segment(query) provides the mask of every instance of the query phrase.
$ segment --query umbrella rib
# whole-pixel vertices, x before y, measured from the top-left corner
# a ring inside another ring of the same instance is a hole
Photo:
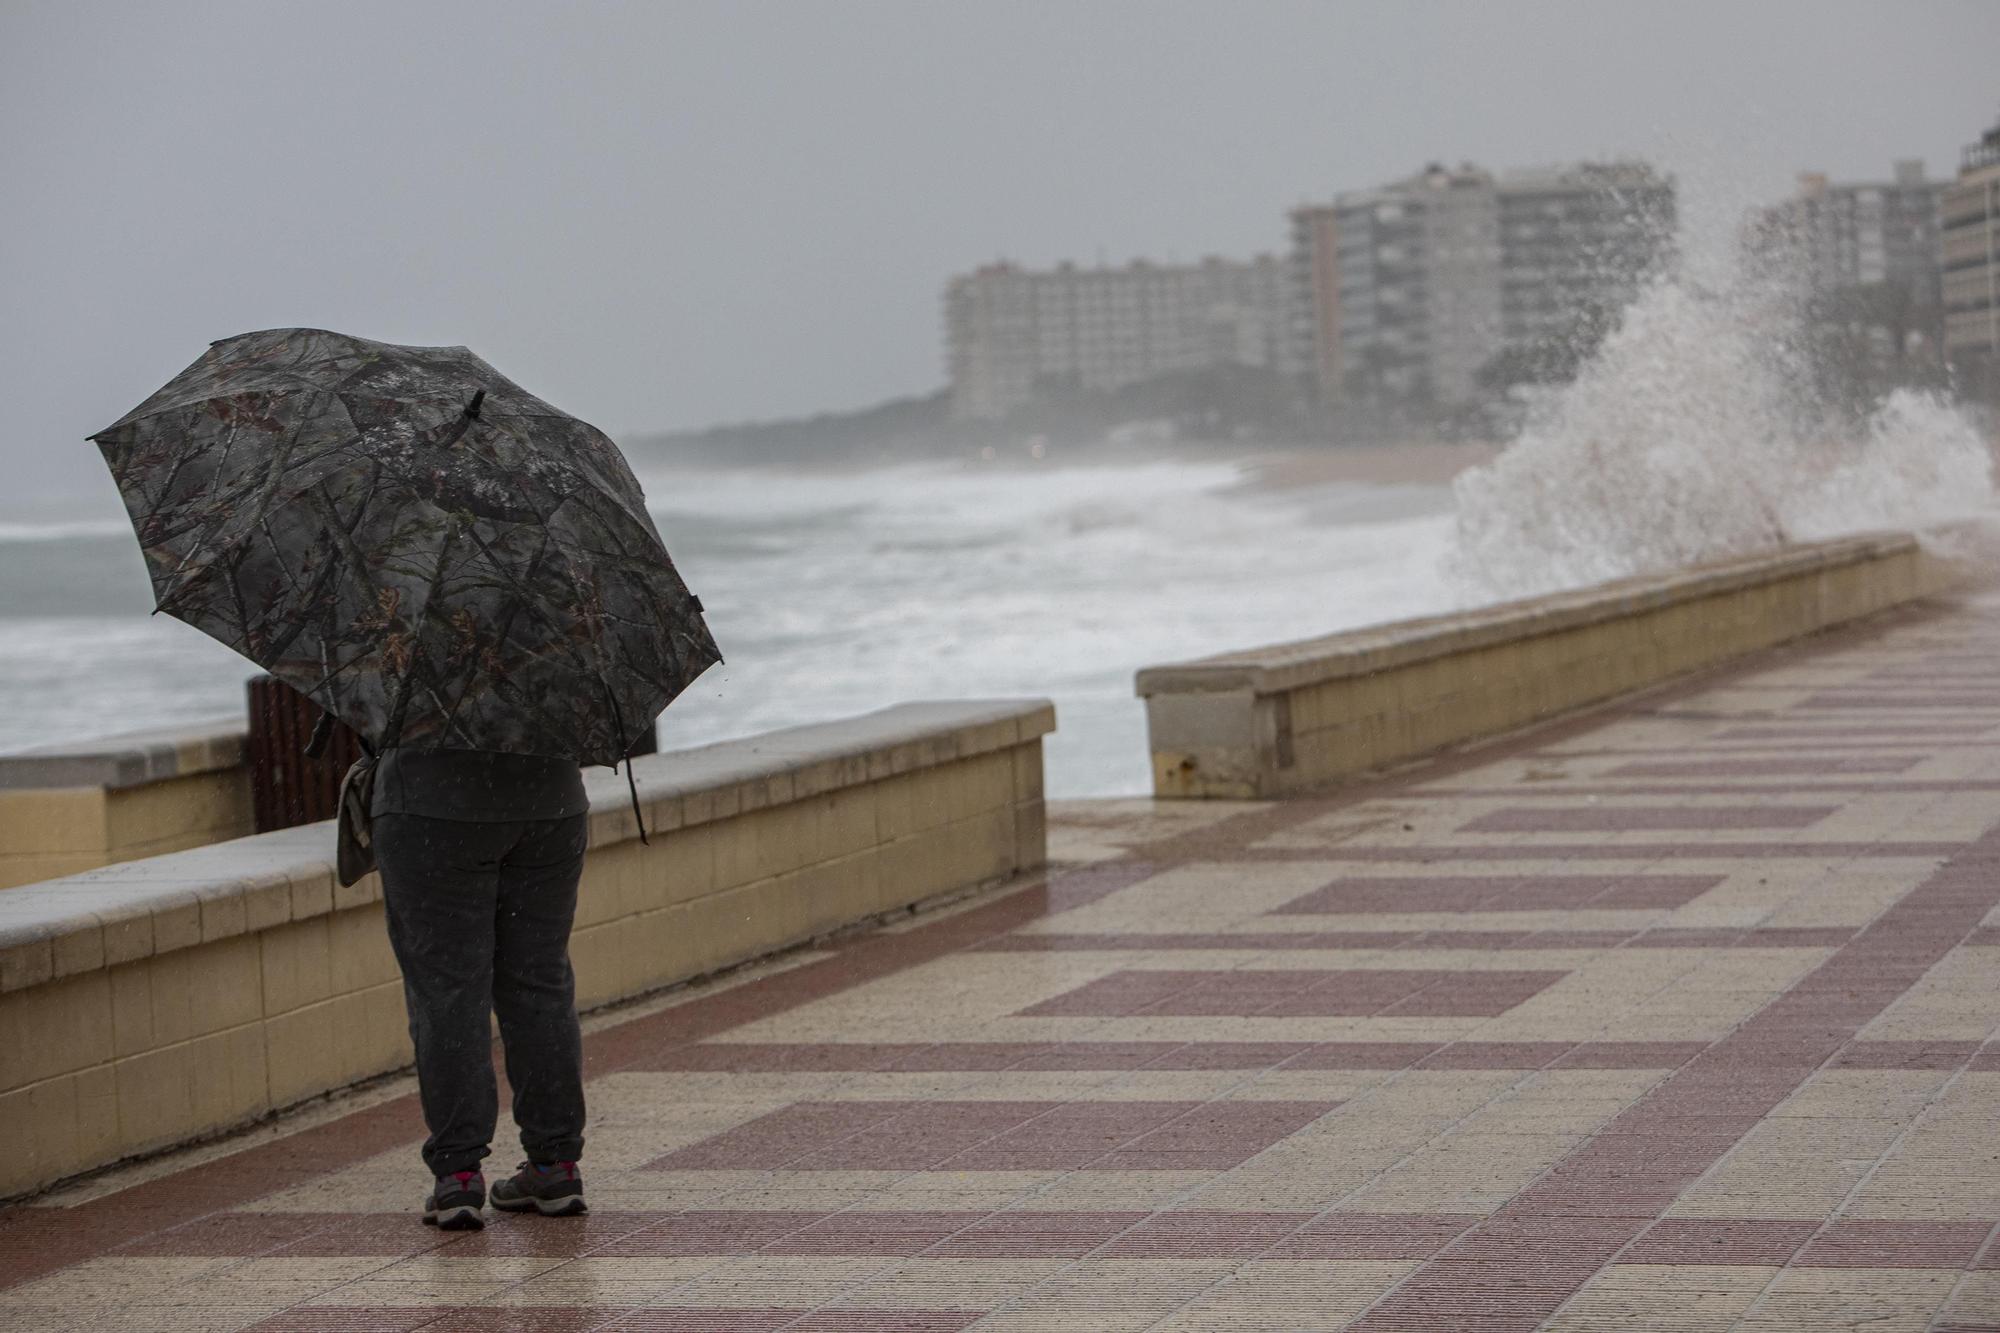
[[[210,524],[201,534],[194,547],[181,558],[172,574],[177,579],[188,569],[189,563],[205,551],[213,537],[215,526]],[[233,420],[228,433],[222,442],[222,454],[217,463],[217,469],[227,462],[230,447],[233,443],[237,427]],[[180,589],[176,588],[173,595],[178,595]],[[163,605],[167,598],[160,598]]]
[[[595,677],[600,687],[608,691],[610,687],[604,673],[601,649],[597,654],[598,664],[594,667],[585,660],[562,632],[562,627],[540,607],[502,562],[498,561],[475,529],[469,534],[498,574],[502,576],[519,596],[519,604],[543,622],[552,632],[552,638],[563,644],[565,651],[579,670]]]
[[[368,659],[375,650],[372,645],[361,649],[345,661],[324,670],[321,676],[303,691],[310,696],[329,685],[338,677],[345,674],[358,664]]]
[[[551,746],[551,753],[575,757],[575,737],[562,731],[545,720],[539,708],[510,682],[500,679],[494,681],[491,688],[509,702],[516,705],[518,715],[526,720],[548,739]]]
[[[441,735],[449,736],[456,723],[456,716],[473,682],[484,674],[475,662],[466,674],[459,677],[460,688],[455,696],[448,702],[439,695],[435,687],[428,687],[427,691],[439,711]]]
[[[438,552],[419,617],[410,630],[413,655],[421,650],[425,629],[431,622],[436,612],[437,595],[444,578],[444,567],[461,527],[455,522],[446,529],[442,547]],[[385,720],[384,749],[399,739],[411,692],[415,683],[413,669],[404,673],[395,699]]]
[[[205,442],[200,448],[177,455],[165,478],[161,481],[156,494],[146,496],[149,518],[157,515],[160,507],[170,493],[180,474],[193,459],[207,454],[213,447],[213,442]]]
[[[270,551],[274,563],[294,594],[301,593],[300,583],[286,559],[284,550],[271,528],[269,516],[267,512],[259,517],[257,527],[263,534]]]
[[[291,627],[276,639],[267,644],[264,654],[266,658],[275,659],[289,649],[308,626],[304,617],[296,617]],[[338,569],[337,563],[330,561],[315,577],[313,583],[302,592],[301,599],[309,607],[318,600]]]
[[[319,684],[314,686],[308,693],[315,691],[331,681],[333,677],[333,671],[331,658],[332,646],[338,626],[337,617],[337,599],[326,599],[324,605],[324,622],[318,640],[318,664],[322,673]],[[338,714],[330,694],[321,704],[331,712]],[[337,567],[335,562],[329,561],[323,573],[329,579]]]
[[[357,433],[341,437],[304,456],[288,462],[284,470],[288,473],[310,466],[329,456],[351,448],[361,440],[361,434]],[[223,495],[203,495],[203,514],[212,513],[215,509],[232,505],[269,482],[240,483]],[[162,532],[155,543],[168,541],[184,532],[199,529],[204,521],[200,516]],[[288,494],[285,498],[289,500],[305,493],[303,489]],[[204,446],[200,453],[213,448],[213,444]]]
[[[177,382],[189,376],[201,363],[197,362],[149,400],[101,434],[117,429],[133,427],[176,410],[196,410],[219,398],[239,396],[244,390],[225,388],[233,372],[222,366],[211,367],[219,388],[200,397],[189,399],[174,398],[147,409],[149,404]],[[294,345],[268,348],[253,353],[240,365],[247,366],[261,362],[284,369],[304,378],[300,367],[315,359],[332,361],[339,358],[320,354],[317,339],[305,339]],[[273,395],[317,391],[298,385],[268,391]],[[370,359],[349,376],[375,363]]]
[[[552,630],[560,631],[561,626],[540,607],[530,595],[529,589],[522,585],[493,553],[475,530],[468,533],[487,558],[488,562],[514,592],[519,595],[521,605],[537,616]],[[585,671],[592,671],[590,664],[584,661],[573,645],[565,644],[565,649],[576,666]],[[595,672],[601,679],[602,674],[600,670]]]
[[[426,683],[422,688],[422,693],[431,703],[444,720],[441,724],[438,735],[441,740],[449,738],[451,733],[451,719],[455,716],[455,712],[448,710],[445,700],[440,696],[434,683]]]
[[[211,501],[206,507],[209,513],[233,505],[243,496],[256,493],[257,509],[245,534],[252,530],[267,516],[279,480],[291,465],[288,461],[290,451],[304,427],[305,416],[303,412],[285,440],[273,448],[272,456],[258,482],[241,485],[231,494],[218,501]],[[176,576],[187,570],[190,563],[207,550],[221,524],[210,525],[195,548],[182,558],[174,572]],[[231,420],[229,432],[223,442],[222,454],[216,465],[218,472],[226,465],[237,437],[237,423]],[[204,564],[188,574],[183,587],[200,580],[210,566]],[[178,598],[184,589],[177,586],[168,597]],[[159,600],[162,605],[170,598],[164,597]]]
[[[376,595],[376,586],[366,576],[367,565],[365,556],[341,521],[338,511],[322,484],[309,493],[314,507],[319,509],[336,544],[341,548],[366,600]],[[364,498],[363,513],[367,503]],[[370,499],[374,492],[371,486]]]
[[[517,706],[517,713],[532,724],[550,744],[554,752],[563,753],[573,747],[573,739],[558,728],[546,722],[530,701],[508,682],[495,680],[491,686],[494,692]],[[444,700],[438,698],[435,690],[426,688],[432,699],[442,705]],[[443,728],[441,734],[449,734],[449,725]],[[449,716],[455,718],[455,709]]]
[[[269,490],[281,461],[286,455],[301,426],[294,426],[290,439],[273,449],[271,460],[267,463],[260,481],[254,484],[247,483],[228,499],[232,503],[238,496],[260,488]],[[221,452],[215,463],[215,473],[220,474],[225,470],[236,445],[241,424],[233,418],[229,422],[229,429],[221,443]],[[180,569],[185,569],[188,563],[203,551],[219,525],[212,525],[200,543],[181,562]],[[262,520],[264,508],[260,506],[256,519]]]
[[[462,680],[460,687],[445,716],[445,726],[449,728],[475,681],[483,676],[484,672],[475,659],[473,672]],[[509,601],[505,619],[498,628],[495,643],[504,643],[514,621],[519,615],[523,599],[517,598]],[[547,555],[548,544],[545,539],[537,551],[527,570],[528,577],[532,578],[539,570]],[[475,535],[474,540],[491,564],[491,552]]]
[[[492,678],[488,685],[494,692],[516,706],[516,712],[542,735],[555,753],[569,753],[574,744],[574,738],[546,721],[538,707],[503,676]],[[522,595],[512,600],[506,627],[511,627],[513,619],[523,607],[532,605],[524,589],[516,588]],[[490,549],[474,530],[468,528],[467,534],[485,557],[488,564],[499,567]],[[470,685],[469,681],[446,717],[447,732]],[[547,555],[548,545],[545,539],[529,569],[531,573],[538,569]],[[437,699],[436,690],[430,690],[432,698]]]
[[[245,601],[239,579],[240,558],[231,569],[227,584],[236,609],[244,653],[254,661],[258,661],[262,654],[258,648],[249,608]]]

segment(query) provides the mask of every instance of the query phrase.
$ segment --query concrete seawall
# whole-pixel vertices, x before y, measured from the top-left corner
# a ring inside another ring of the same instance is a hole
[[[0,871],[77,870],[0,890],[0,1114],[15,1147],[0,1167],[2,1198],[125,1158],[200,1138],[408,1063],[406,1016],[374,877],[337,888],[325,824],[250,837],[240,732],[227,725],[0,760]],[[1046,857],[1041,741],[1056,719],[1045,700],[911,704],[859,718],[635,761],[652,845],[640,845],[621,775],[591,775],[592,832],[573,949],[582,1007],[599,1006],[738,964],[887,913],[1040,870]],[[1923,597],[1948,585],[1952,574],[1902,534],[1834,541],[1686,572],[1141,671],[1160,797],[1285,797],[1625,694]]]
[[[222,719],[214,723],[123,734],[88,743],[45,747],[0,757],[0,890],[128,861],[246,836],[255,830],[242,720]]]
[[[1950,572],[1906,534],[1879,534],[1813,544],[1664,575],[1629,580],[1451,615],[1414,620],[1140,670],[1135,685],[1147,708],[1154,794],[1166,798],[1265,798],[1305,793],[1362,773],[1552,717],[1870,615],[1935,592],[1950,583]]]
[[[0,1116],[10,1148],[0,1159],[0,1199],[121,1159],[212,1134],[406,1064],[411,1057],[401,985],[385,932],[376,875],[343,889],[333,876],[331,826],[322,823],[158,855],[0,891]],[[1045,849],[1041,738],[1054,728],[1054,709],[1043,700],[907,704],[867,716],[634,761],[651,844],[640,844],[622,774],[590,774],[591,837],[572,946],[580,1008],[601,1006],[778,951],[855,923],[1039,869]],[[57,807],[85,800],[76,787],[55,788]],[[9,820],[21,818],[31,793],[19,792]]]

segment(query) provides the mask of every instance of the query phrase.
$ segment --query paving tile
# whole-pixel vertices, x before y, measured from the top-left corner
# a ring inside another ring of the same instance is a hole
[[[258,1333],[363,1333],[409,1333],[435,1321],[440,1312],[433,1306],[401,1307],[382,1305],[367,1307],[348,1307],[336,1306],[291,1309],[249,1326]]]
[[[1292,1017],[1297,1016],[1489,1016],[1504,1013],[1564,978],[1561,972],[1484,970],[1460,972],[1383,968],[1354,970],[1121,971],[1020,1011],[1023,1015],[1191,1015]]]
[[[1981,1253],[1995,1227],[1988,1223],[1901,1221],[1844,1219],[1831,1223],[1811,1239],[1793,1261],[1797,1267],[1838,1269],[1931,1268],[1964,1269]]]
[[[1215,1103],[1128,1101],[1102,1102],[877,1102],[802,1103],[770,1113],[744,1126],[652,1162],[653,1169],[926,1170],[1173,1169],[1235,1165],[1334,1108],[1328,1103],[1286,1101]]]
[[[429,1333],[592,1333],[616,1321],[625,1311],[615,1307],[592,1306],[588,1307],[486,1308],[450,1311],[422,1326]]]
[[[1089,858],[1040,884],[825,945],[787,966],[594,1019],[590,1031],[592,1216],[563,1222],[498,1217],[483,1233],[441,1236],[413,1223],[420,1127],[408,1088],[368,1109],[111,1177],[0,1218],[0,1330],[678,1330],[1300,1330],[2000,1328],[2000,992],[1990,982],[2000,931],[2000,607],[1982,603],[1823,638],[1663,695],[1325,798],[1219,807],[1133,800],[1053,808],[1051,843]]]
[[[1549,909],[1676,909],[1723,882],[1722,876],[1651,875],[1460,875],[1424,877],[1344,877],[1278,908],[1283,914],[1357,914],[1389,912],[1535,911]]]
[[[1681,1265],[1784,1266],[1811,1240],[1819,1228],[1815,1222],[1768,1218],[1736,1219],[1675,1218],[1658,1220],[1619,1255],[1620,1264]]]
[[[1784,805],[1688,806],[1647,806],[1517,807],[1493,811],[1462,824],[1463,831],[1507,833],[1636,832],[1676,831],[1697,832],[1808,828],[1837,813],[1840,807],[1827,805],[1788,806]]]

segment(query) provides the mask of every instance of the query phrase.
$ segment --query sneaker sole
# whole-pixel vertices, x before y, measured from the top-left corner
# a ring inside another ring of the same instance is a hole
[[[435,1226],[442,1230],[482,1230],[485,1222],[478,1208],[462,1205],[454,1207],[425,1213],[422,1220],[427,1225]]]
[[[583,1215],[589,1210],[582,1196],[572,1195],[555,1199],[542,1199],[530,1196],[514,1201],[491,1200],[493,1207],[500,1210],[512,1212],[536,1212],[546,1217]]]

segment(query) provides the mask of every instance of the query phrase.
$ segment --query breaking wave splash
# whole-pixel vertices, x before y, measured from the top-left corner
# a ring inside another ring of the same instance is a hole
[[[1994,514],[1993,460],[1979,429],[1963,409],[1940,393],[1897,388],[1861,415],[1820,409],[1806,386],[1814,381],[1796,282],[1746,271],[1709,286],[1681,272],[1662,276],[1645,288],[1573,382],[1532,405],[1517,437],[1492,464],[1463,473],[1455,484],[1456,519],[1444,571],[1468,602],[1503,600],[1754,553],[1789,543],[1883,528],[1935,532],[1942,525]]]

